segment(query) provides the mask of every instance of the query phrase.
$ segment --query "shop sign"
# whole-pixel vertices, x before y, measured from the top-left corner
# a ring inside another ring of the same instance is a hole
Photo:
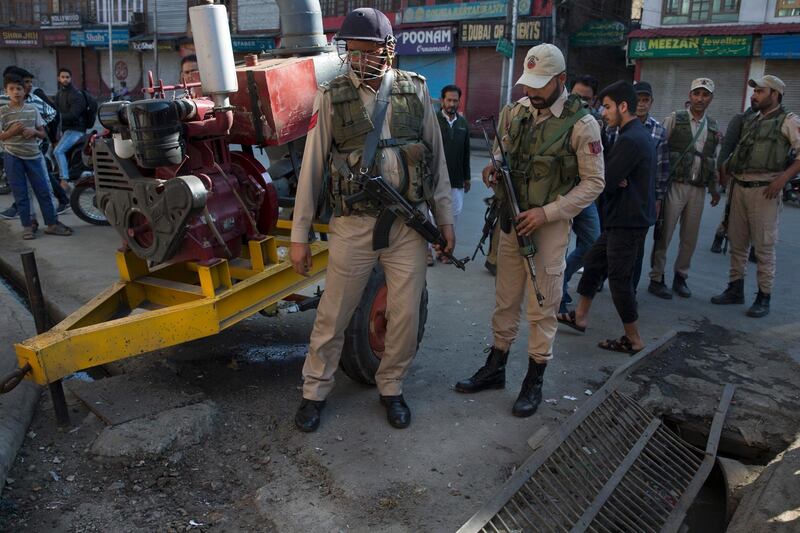
[[[586,24],[576,32],[570,35],[570,45],[577,47],[602,46],[609,46],[624,45],[627,28],[624,23],[617,21],[593,21]]]
[[[272,37],[231,37],[233,52],[258,52],[275,48],[275,39]]]
[[[75,47],[86,47],[85,33],[82,29],[77,31],[70,31],[70,46]]]
[[[763,58],[784,59],[796,59],[800,58],[800,35],[766,35],[762,37],[761,55]]]
[[[711,36],[655,38],[636,38],[630,39],[628,54],[630,58],[688,57],[745,57],[751,55],[752,45],[752,35],[738,35],[734,36]]]
[[[70,43],[70,32],[65,30],[58,30],[54,31],[42,31],[42,38],[44,46],[68,46]]]
[[[398,32],[395,36],[397,40],[396,47],[396,51],[398,55],[416,55],[439,54],[449,54],[453,52],[453,29],[449,27],[425,28],[411,29]]]
[[[78,13],[64,13],[62,14],[42,14],[40,17],[40,26],[43,28],[80,28],[82,24],[80,16]]]
[[[505,37],[506,25],[505,21],[490,21],[486,22],[461,22],[459,29],[459,45],[464,46],[495,46],[499,38]],[[538,17],[518,21],[516,32],[516,40],[518,45],[531,45],[551,41],[551,19],[547,17]]]
[[[152,40],[138,40],[136,41],[130,41],[129,44],[130,48],[137,51],[152,51],[154,48],[154,44]],[[169,51],[174,50],[174,41],[158,41],[158,49],[162,51]]]
[[[497,42],[496,48],[495,48],[497,52],[501,54],[510,59],[513,55],[513,46],[510,40],[504,38],[500,38]]]
[[[412,7],[405,8],[402,13],[402,24],[472,19],[479,19],[505,17],[508,11],[507,0],[485,0],[483,1]],[[531,0],[518,0],[518,15],[528,15],[531,10]]]
[[[109,30],[105,29],[93,29],[84,31],[85,46],[96,47],[108,47]],[[112,31],[112,44],[115,46],[123,46],[127,47],[130,37],[128,28],[114,28]]]
[[[2,30],[0,33],[0,46],[26,48],[32,48],[39,47],[41,41],[40,36],[40,32],[35,30]]]

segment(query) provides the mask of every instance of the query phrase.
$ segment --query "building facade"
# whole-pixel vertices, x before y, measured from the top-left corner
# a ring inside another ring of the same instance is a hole
[[[730,117],[747,108],[752,90],[746,85],[748,79],[770,74],[780,77],[788,85],[783,103],[790,110],[800,110],[800,0],[645,0],[641,20],[641,28],[629,34],[628,57],[635,65],[635,78],[651,82],[655,92],[653,114],[660,120],[675,109],[682,109],[692,79],[703,75],[715,81],[717,90],[709,111],[725,128]]]

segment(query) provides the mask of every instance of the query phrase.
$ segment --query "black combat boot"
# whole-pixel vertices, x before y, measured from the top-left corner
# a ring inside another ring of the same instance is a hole
[[[660,298],[665,299],[672,299],[673,295],[669,288],[665,285],[663,275],[660,281],[651,280],[647,291],[653,294]]]
[[[770,311],[770,303],[771,295],[764,293],[759,290],[755,301],[745,314],[750,317],[760,318],[766,316]]]
[[[680,296],[684,298],[689,298],[692,294],[686,282],[686,278],[685,278],[677,273],[675,273],[672,286],[672,290]]]
[[[488,389],[501,389],[505,388],[505,369],[509,351],[502,351],[492,347],[486,350],[489,354],[485,364],[471,377],[467,379],[459,381],[455,386],[456,391],[464,393],[473,393]]]
[[[711,303],[719,305],[740,304],[744,304],[743,287],[743,279],[733,281],[729,282],[727,289],[721,294],[711,298]]]
[[[295,425],[300,431],[307,432],[313,432],[319,427],[320,421],[320,414],[325,404],[325,401],[316,401],[303,398],[299,407],[295,415]]]
[[[713,241],[710,251],[717,254],[722,253],[722,247],[724,239],[724,234],[716,234]]]
[[[533,415],[536,411],[542,399],[542,393],[543,377],[546,367],[546,363],[536,363],[533,359],[529,359],[529,364],[527,373],[523,381],[519,395],[512,408],[512,415],[519,417],[528,417]]]
[[[402,429],[409,426],[411,419],[411,412],[402,395],[391,396],[380,395],[380,403],[385,407],[387,415],[387,419],[392,426],[398,429]]]

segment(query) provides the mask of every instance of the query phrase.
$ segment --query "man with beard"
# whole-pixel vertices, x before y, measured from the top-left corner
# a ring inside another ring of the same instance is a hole
[[[757,262],[758,295],[746,314],[751,317],[763,317],[769,313],[771,295],[775,272],[775,246],[778,236],[778,217],[781,206],[783,186],[794,176],[800,173],[800,117],[781,106],[785,85],[781,79],[770,74],[758,79],[751,79],[747,82],[754,90],[751,100],[751,107],[756,113],[745,120],[740,138],[733,153],[726,163],[726,168],[733,178],[730,196],[730,209],[727,232],[730,243],[730,270],[728,287],[722,294],[712,297],[711,302],[720,305],[744,303],[743,286],[749,243],[753,245]],[[794,159],[787,165],[791,150],[795,153]]]
[[[53,151],[59,169],[60,185],[66,190],[70,190],[69,179],[69,164],[66,155],[72,147],[82,139],[87,127],[92,126],[84,124],[83,113],[88,104],[85,95],[72,85],[72,75],[69,69],[63,67],[58,70],[59,89],[55,99],[61,119],[62,136]]]
[[[453,219],[456,224],[463,207],[464,195],[470,191],[470,148],[469,129],[465,118],[458,113],[461,95],[461,89],[455,85],[446,85],[441,91],[441,112],[437,114],[450,181]],[[446,263],[450,261],[445,257],[439,254],[439,260]]]
[[[424,78],[413,73],[391,68],[395,42],[390,22],[382,12],[372,8],[359,8],[347,15],[336,37],[349,71],[322,85],[316,94],[297,190],[291,237],[290,258],[296,273],[307,275],[313,264],[308,240],[323,184],[326,165],[330,169],[329,198],[333,212],[329,225],[329,252],[325,289],[319,304],[303,370],[303,398],[295,416],[295,425],[303,432],[316,431],[327,396],[331,392],[344,341],[344,333],[376,263],[382,264],[388,290],[385,347],[375,379],[388,421],[394,428],[406,428],[412,416],[403,396],[403,380],[416,353],[420,304],[426,276],[426,240],[398,217],[390,229],[388,247],[376,251],[372,245],[379,209],[371,200],[345,201],[363,189],[353,177],[363,169],[371,176],[379,175],[403,193],[411,204],[426,211],[429,205],[451,252],[455,245],[449,183],[442,142]],[[368,146],[378,146],[375,158],[364,154]],[[384,105],[385,119],[374,112],[377,105]]]
[[[686,282],[693,254],[696,246],[705,199],[706,188],[710,194],[712,208],[718,204],[720,196],[717,190],[718,176],[716,157],[721,135],[716,121],[705,112],[712,101],[715,88],[714,82],[708,78],[699,78],[692,81],[689,96],[691,104],[688,110],[675,111],[664,120],[669,145],[670,157],[670,177],[669,188],[664,205],[664,221],[662,230],[654,245],[648,292],[664,299],[671,299],[674,292],[685,298],[691,297],[691,292]],[[671,291],[665,284],[664,275],[667,250],[679,220],[680,224],[679,250],[674,265],[674,274]]]
[[[579,96],[570,94],[565,90],[566,70],[563,53],[552,44],[541,44],[530,49],[525,58],[523,74],[516,83],[523,86],[525,97],[503,108],[500,116],[497,155],[503,150],[507,153],[511,178],[519,203],[520,214],[515,221],[511,219],[508,205],[504,206],[498,222],[502,230],[499,238],[496,283],[496,304],[492,319],[493,339],[485,365],[472,376],[455,384],[456,391],[466,393],[505,388],[505,369],[510,347],[517,335],[521,309],[527,292],[528,296],[526,314],[530,327],[527,349],[528,370],[512,410],[513,416],[526,417],[535,414],[542,397],[543,377],[547,363],[553,358],[553,345],[557,328],[556,312],[561,300],[566,248],[569,242],[570,220],[593,202],[603,189],[604,171],[600,127]],[[530,237],[535,247],[534,261],[542,302],[537,301],[525,258],[521,253],[516,234]],[[493,188],[499,178],[490,163],[483,170],[483,180]],[[494,190],[504,204],[509,197],[501,185]]]
[[[609,127],[619,128],[619,135],[612,148],[607,160],[603,208],[603,231],[584,259],[584,272],[578,286],[579,300],[574,313],[573,327],[581,332],[586,329],[592,301],[601,279],[607,275],[612,299],[623,324],[624,334],[617,339],[609,339],[599,343],[599,348],[626,353],[636,353],[645,347],[639,331],[636,295],[633,279],[637,258],[641,255],[648,229],[655,221],[655,185],[656,163],[655,146],[647,129],[636,116],[637,96],[634,88],[629,82],[619,81],[604,89],[600,94],[604,109],[604,118]]]

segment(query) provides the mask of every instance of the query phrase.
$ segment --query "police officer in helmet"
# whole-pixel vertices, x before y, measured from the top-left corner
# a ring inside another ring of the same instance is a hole
[[[363,166],[372,175],[380,175],[419,208],[429,205],[446,240],[448,253],[455,246],[449,182],[440,133],[423,76],[391,68],[395,42],[390,22],[382,12],[371,8],[357,8],[346,17],[337,36],[341,56],[348,66],[348,71],[318,88],[298,184],[289,255],[296,272],[306,275],[313,265],[308,238],[325,174],[330,174],[327,191],[333,214],[330,223],[329,257],[325,290],[319,305],[303,370],[303,398],[294,419],[299,431],[316,431],[327,396],[332,389],[344,339],[344,331],[357,305],[375,263],[383,265],[388,291],[386,345],[375,380],[389,423],[396,428],[408,427],[412,416],[403,396],[402,382],[416,353],[420,302],[426,275],[426,241],[398,218],[390,229],[388,248],[373,250],[373,237],[378,209],[371,201],[348,202],[344,199],[359,192],[361,186],[353,178]],[[373,124],[377,95],[385,78],[391,90],[383,124]],[[379,132],[379,145],[373,162],[363,160],[365,144],[373,130]]]

